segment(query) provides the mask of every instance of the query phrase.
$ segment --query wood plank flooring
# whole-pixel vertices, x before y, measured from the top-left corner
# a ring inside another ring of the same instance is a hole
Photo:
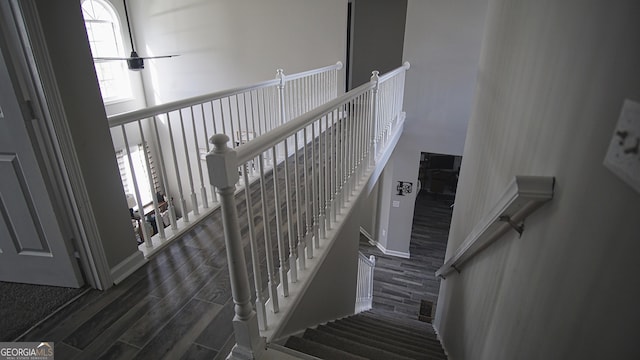
[[[228,278],[228,273],[219,219],[213,216],[154,257],[144,266],[120,284],[104,292],[93,290],[56,314],[24,336],[20,341],[55,341],[56,357],[63,359],[173,359],[224,358],[235,342],[232,331],[233,306]]]
[[[435,276],[435,271],[439,269],[444,261],[452,212],[451,206],[453,198],[440,196],[436,200],[424,190],[417,196],[412,229],[410,248],[410,259],[405,259],[384,254],[361,236],[360,251],[367,256],[372,255],[376,256],[376,266],[374,274],[374,288],[373,309],[394,317],[417,320],[420,307],[420,300],[427,300],[436,304],[440,285],[439,280]]]
[[[56,355],[62,359],[189,359],[195,358],[224,359],[235,343],[232,325],[234,312],[220,209],[151,258],[149,262],[121,283],[106,291],[92,290],[55,314],[22,337],[19,341],[55,341]],[[277,202],[273,199],[273,172],[269,171],[265,178],[268,214],[262,214],[259,180],[251,185],[252,205],[258,249],[261,259],[260,268],[262,289],[266,289],[267,277],[264,241],[264,217],[269,220],[275,260],[281,245],[285,255],[281,262],[274,261],[275,283],[281,263],[287,271],[289,249],[287,225],[281,228],[282,244],[276,242],[275,209],[284,216],[286,210],[284,194]],[[254,285],[248,234],[247,205],[243,191],[235,197],[251,287]],[[290,194],[292,203],[293,229],[297,229],[295,212],[298,192],[292,190]],[[285,179],[282,163],[278,168],[278,183],[283,192]],[[289,182],[293,185],[294,172],[290,170]],[[293,156],[288,161],[293,167]],[[302,220],[306,216],[302,208]]]
[[[235,343],[232,327],[233,309],[220,212],[216,212],[193,229],[151,258],[149,262],[118,285],[106,291],[92,290],[55,314],[21,338],[20,341],[55,341],[56,356],[63,359],[224,359]],[[424,202],[418,199],[411,250],[412,259],[407,260],[387,257],[368,247],[378,258],[376,275],[374,307],[415,318],[420,299],[436,300],[439,285],[432,275],[442,262],[450,218],[449,204]],[[254,201],[258,238],[263,238],[262,218],[259,201]],[[240,195],[237,199],[240,218],[246,220],[246,208],[244,196]],[[261,262],[262,284],[266,284],[266,265]],[[249,243],[244,240],[247,265],[250,258]],[[274,210],[268,217],[271,223],[275,214],[275,203],[270,205]],[[247,234],[247,226],[245,221],[241,233]],[[259,241],[259,251],[264,254],[264,246]]]

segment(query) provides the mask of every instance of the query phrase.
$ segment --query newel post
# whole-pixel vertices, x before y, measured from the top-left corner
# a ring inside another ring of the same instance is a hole
[[[279,84],[277,86],[278,91],[279,117],[279,126],[283,125],[286,121],[285,104],[285,87],[286,79],[284,74],[283,69],[277,69],[277,74],[275,78],[279,80]]]
[[[379,76],[379,71],[376,70],[372,72],[372,75],[370,81],[374,86],[372,89],[372,96],[371,107],[372,121],[373,123],[371,127],[372,131],[370,135],[369,165],[371,166],[375,165],[375,162],[378,151],[377,147],[379,126],[378,121],[378,106]]]
[[[256,313],[251,303],[250,281],[247,272],[234,195],[239,178],[236,151],[226,146],[230,138],[224,134],[216,134],[209,140],[215,147],[206,157],[207,165],[211,184],[215,186],[220,198],[231,287],[235,313],[233,324],[235,334],[236,344],[229,355],[228,359],[259,359],[261,354],[265,351],[265,340],[260,337]]]

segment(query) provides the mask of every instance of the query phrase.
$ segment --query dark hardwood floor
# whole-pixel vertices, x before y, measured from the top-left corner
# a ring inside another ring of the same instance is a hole
[[[224,359],[235,342],[232,328],[233,308],[221,218],[218,210],[192,230],[150,259],[148,263],[121,283],[106,291],[92,290],[55,314],[22,337],[20,341],[54,341],[57,359]],[[433,201],[419,197],[417,205],[411,249],[412,259],[391,258],[381,254],[375,248],[365,247],[378,257],[375,278],[374,307],[412,318],[416,317],[419,300],[427,298],[433,301],[437,298],[438,283],[432,275],[442,262],[451,212],[448,207],[451,202]],[[259,209],[260,203],[255,201],[257,238],[263,238]],[[237,199],[240,219],[247,217],[244,196],[239,195]],[[266,282],[266,266],[262,263],[261,268],[263,287]],[[247,264],[250,256],[248,241],[244,241]],[[247,232],[245,219],[242,234]],[[259,245],[259,251],[264,254],[264,247]]]
[[[434,275],[444,261],[452,212],[451,205],[453,201],[452,197],[434,197],[423,190],[417,197],[412,229],[410,248],[410,259],[405,259],[384,254],[378,249],[361,236],[360,251],[367,256],[372,255],[376,256],[376,266],[374,274],[374,289],[373,308],[377,311],[399,318],[417,320],[420,307],[420,300],[426,300],[436,304],[440,282]]]
[[[208,219],[154,257],[147,264],[121,283],[106,291],[93,290],[57,313],[23,337],[20,341],[54,341],[57,359],[177,359],[224,358],[234,343],[231,322],[233,312],[226,258],[219,219],[214,216]]]
[[[142,267],[121,283],[105,291],[92,290],[53,315],[18,340],[23,341],[54,341],[56,357],[65,359],[224,359],[235,343],[232,326],[233,306],[220,209],[155,255]],[[258,249],[262,261],[259,265],[262,276],[262,289],[266,289],[267,277],[264,241],[264,228],[260,197],[260,182],[251,184],[252,205]],[[254,284],[248,235],[247,205],[243,191],[235,196],[251,288]],[[270,195],[267,203],[271,237],[276,238],[275,214],[277,208],[284,217],[286,207],[284,194],[277,203]],[[287,226],[283,226],[282,233],[284,258],[282,262],[287,269],[289,248]],[[268,194],[273,194],[273,171],[266,173],[266,189]],[[278,171],[279,186],[284,189],[284,172],[282,163]],[[295,222],[296,192],[292,190],[293,226],[298,226]],[[277,260],[278,242],[274,239],[273,252]],[[280,267],[276,260],[273,268],[276,275]],[[289,180],[293,186],[293,170]],[[293,164],[293,156],[288,163]],[[304,220],[304,208],[301,215]]]

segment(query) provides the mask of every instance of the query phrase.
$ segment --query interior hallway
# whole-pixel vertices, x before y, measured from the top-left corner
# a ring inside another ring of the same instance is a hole
[[[147,264],[118,285],[106,291],[91,291],[54,315],[20,340],[25,341],[54,341],[56,356],[62,359],[159,359],[163,358],[180,359],[224,359],[234,342],[231,324],[233,309],[221,223],[215,216],[208,219],[154,257]]]
[[[397,318],[408,320],[417,320],[421,300],[429,300],[435,305],[438,295],[440,283],[434,273],[443,265],[451,220],[453,197],[440,195],[437,199],[423,190],[417,195],[413,222],[410,246],[411,259],[405,259],[384,254],[361,236],[360,251],[367,256],[372,255],[376,256],[376,265],[374,277],[374,290],[373,307],[377,312]]]
[[[153,258],[148,263],[120,284],[104,292],[92,290],[47,320],[23,337],[20,341],[55,341],[57,357],[68,359],[177,359],[223,359],[235,343],[231,324],[233,309],[221,221],[218,211]],[[417,199],[411,243],[412,259],[403,259],[386,256],[367,244],[360,249],[377,256],[374,290],[374,308],[410,319],[416,319],[421,299],[436,301],[439,284],[433,274],[443,261],[451,213],[450,205],[453,200],[441,199],[436,201],[423,192]],[[244,197],[238,198],[241,219],[245,210]]]

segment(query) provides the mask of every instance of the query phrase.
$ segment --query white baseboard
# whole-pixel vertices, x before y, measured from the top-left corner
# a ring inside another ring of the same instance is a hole
[[[402,252],[393,250],[389,250],[384,247],[383,245],[378,242],[375,244],[378,248],[378,249],[386,255],[388,255],[409,259],[410,257],[410,253],[408,252]]]
[[[361,225],[360,228],[360,233],[366,237],[371,245],[373,246],[377,246],[377,242],[373,237],[373,236],[368,233]]]
[[[447,359],[454,360],[450,357],[449,353],[446,348],[439,331],[437,327],[432,324],[431,324],[436,336],[440,343],[443,350],[444,351],[447,358]]]
[[[135,271],[141,267],[148,262],[148,261],[140,251],[135,251],[135,252],[117,265],[111,269],[111,274],[114,284],[118,284],[124,280]]]

